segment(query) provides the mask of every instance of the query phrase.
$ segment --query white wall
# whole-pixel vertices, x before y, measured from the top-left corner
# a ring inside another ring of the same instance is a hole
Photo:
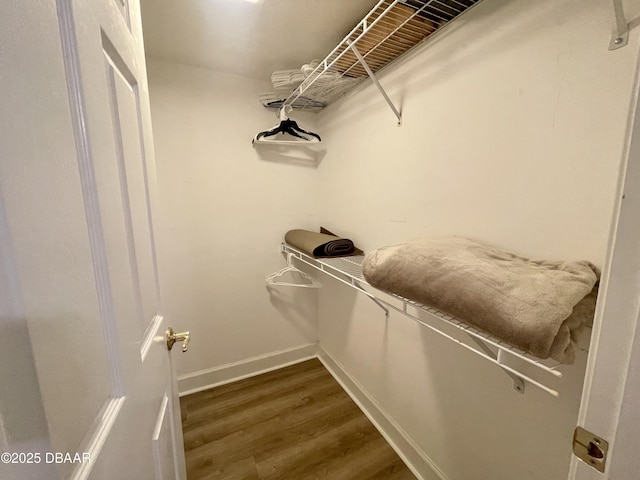
[[[628,47],[608,52],[612,20],[611,3],[597,0],[484,1],[444,32],[379,77],[383,85],[403,110],[403,127],[396,127],[392,112],[371,84],[319,114],[318,127],[328,151],[317,172],[320,186],[319,222],[352,238],[365,251],[428,234],[460,234],[536,258],[587,259],[601,265],[604,258],[621,160],[638,47],[638,28],[633,29]],[[388,413],[450,480],[545,480],[566,478],[584,371],[585,355],[574,366],[561,368],[566,377],[558,384],[562,398],[555,399],[529,385],[525,396],[514,392],[511,381],[500,371],[398,314],[387,320],[371,301],[325,279],[319,300],[319,343]],[[637,4],[626,3],[627,15],[632,19],[639,14]]]
[[[276,249],[286,229],[326,227],[351,238],[365,251],[425,234],[449,233],[468,236],[533,257],[603,261],[623,145],[639,39],[635,27],[628,46],[612,53],[607,50],[612,24],[610,4],[597,0],[484,0],[461,20],[379,77],[393,99],[402,105],[404,125],[396,128],[394,116],[371,85],[320,113],[315,130],[322,134],[326,154],[318,165],[277,154],[261,155],[249,143],[255,133],[276,123],[275,117],[258,105],[257,96],[269,84],[241,77],[150,60],[149,75],[160,193],[159,259],[166,312],[176,329],[190,328],[194,337],[189,355],[180,356],[179,373],[188,374],[315,341],[316,333],[323,348],[350,374],[450,480],[544,480],[565,478],[584,371],[585,355],[573,366],[561,368],[565,377],[553,386],[562,392],[559,400],[529,386],[525,395],[518,394],[502,371],[394,313],[387,322],[372,301],[326,278],[316,306],[314,292],[282,290],[270,297],[262,278],[284,264]],[[633,19],[640,12],[627,1],[627,15]]]
[[[258,103],[258,94],[269,89],[268,82],[149,59],[148,69],[159,191],[158,259],[165,314],[176,331],[191,330],[192,340],[188,354],[176,356],[179,375],[190,374],[315,342],[317,338],[315,291],[287,288],[267,290],[264,276],[285,266],[278,246],[289,228],[318,228],[314,212],[316,204],[317,176],[312,164],[272,155],[269,161],[263,160],[250,142],[256,133],[277,124],[277,117]]]

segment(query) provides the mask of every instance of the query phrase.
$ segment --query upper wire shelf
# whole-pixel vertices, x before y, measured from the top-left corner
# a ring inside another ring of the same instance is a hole
[[[389,308],[407,316],[424,326],[490,362],[498,366],[514,380],[514,388],[523,394],[526,382],[555,397],[559,397],[559,392],[548,385],[550,379],[562,377],[562,372],[558,370],[559,363],[552,360],[541,360],[464,323],[445,313],[430,307],[393,294],[380,295],[378,291],[369,285],[362,275],[361,263],[364,257],[360,256],[325,258],[315,258],[283,242],[280,250],[288,255],[289,260],[294,258],[365,294],[389,314]],[[447,326],[467,335],[472,342],[467,343],[447,332]],[[424,313],[431,319],[435,319],[435,322],[426,320]]]
[[[381,0],[303,81],[283,102],[277,102],[273,106],[317,111],[341,97],[368,78],[368,68],[373,74],[390,63],[466,11],[481,0]]]

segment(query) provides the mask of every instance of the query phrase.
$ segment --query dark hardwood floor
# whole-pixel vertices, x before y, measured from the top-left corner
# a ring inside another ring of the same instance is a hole
[[[388,480],[416,480],[413,475],[379,433],[319,361],[314,359],[278,370],[183,397],[181,401],[188,479],[193,480],[215,479],[234,480],[314,480],[318,479],[347,480],[383,479]]]

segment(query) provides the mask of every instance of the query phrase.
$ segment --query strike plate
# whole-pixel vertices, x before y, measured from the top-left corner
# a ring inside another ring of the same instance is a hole
[[[581,427],[577,427],[574,432],[573,441],[573,453],[580,459],[587,464],[600,472],[604,472],[609,444],[606,440],[588,431]]]

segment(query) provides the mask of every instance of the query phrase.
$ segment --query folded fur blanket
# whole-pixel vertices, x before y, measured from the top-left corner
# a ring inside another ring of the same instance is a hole
[[[440,310],[505,342],[539,358],[553,358],[563,363],[571,363],[575,360],[577,332],[585,325],[590,325],[594,315],[599,269],[588,261],[561,262],[532,260],[459,237],[440,238],[426,238],[399,245],[381,248],[366,255],[362,264],[364,277],[374,287]]]

